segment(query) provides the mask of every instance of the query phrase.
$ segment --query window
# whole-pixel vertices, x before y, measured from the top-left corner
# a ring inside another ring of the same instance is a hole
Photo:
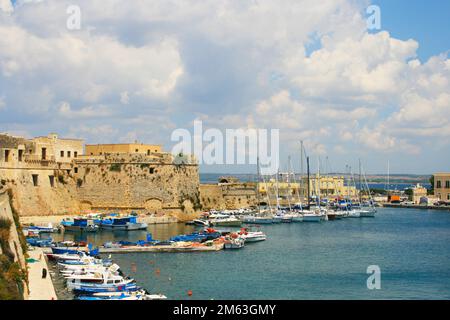
[[[71,151],[67,151],[67,157],[70,158],[71,156]]]
[[[150,155],[150,150],[147,150],[147,155]]]
[[[436,188],[442,188],[441,182],[442,181],[438,180],[436,186]]]
[[[447,200],[450,200],[450,193],[448,194],[447,195]]]
[[[77,158],[78,154],[77,151],[74,151],[74,158]]]
[[[46,153],[47,149],[46,148],[42,148],[41,151],[41,156],[42,160],[46,160]]]
[[[64,151],[60,151],[60,157],[64,157]]]
[[[4,158],[5,160],[3,161],[8,162],[9,162],[10,152],[10,150],[5,150],[5,154]]]
[[[149,171],[150,174],[153,174],[154,172],[154,168],[150,168]]]
[[[450,187],[450,180],[447,180],[445,184],[445,188],[449,189]]]
[[[38,185],[38,176],[37,174],[33,174],[32,176],[33,184],[36,188]]]
[[[78,171],[78,168],[76,167],[75,166],[74,171],[77,175]]]
[[[138,153],[138,149],[136,149],[135,152]]]
[[[23,161],[23,154],[24,150],[18,150],[18,161],[21,162]]]
[[[54,177],[55,176],[51,175],[49,177],[50,186],[53,188],[55,185],[54,181]]]

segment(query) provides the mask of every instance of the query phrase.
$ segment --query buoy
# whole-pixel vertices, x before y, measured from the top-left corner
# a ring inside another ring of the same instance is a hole
[[[155,272],[155,273],[158,277],[160,274],[160,269],[156,269]]]
[[[188,292],[188,296],[192,296],[193,292],[192,294],[192,290],[188,290],[187,294]]]

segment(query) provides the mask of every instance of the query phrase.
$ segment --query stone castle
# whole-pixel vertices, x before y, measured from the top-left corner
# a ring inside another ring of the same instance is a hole
[[[22,216],[41,215],[54,215],[77,214],[87,212],[128,212],[169,214],[182,219],[184,215],[189,215],[201,209],[198,165],[193,158],[185,156],[176,159],[170,154],[162,151],[161,146],[140,144],[89,145],[85,146],[83,140],[71,139],[61,139],[56,134],[29,139],[0,134],[0,187],[12,189],[13,205]]]

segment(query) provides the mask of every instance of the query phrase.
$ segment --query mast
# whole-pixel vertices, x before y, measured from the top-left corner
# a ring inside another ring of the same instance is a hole
[[[308,211],[310,207],[310,175],[309,160],[309,156],[306,157],[307,163],[307,195]]]
[[[305,191],[304,188],[303,178],[304,172],[304,154],[303,140],[300,141],[301,145],[301,152],[300,163],[301,167],[300,176],[300,188],[302,195],[303,200],[300,202],[303,203]]]
[[[361,159],[359,159],[359,202],[361,206],[362,203],[362,184],[361,167]]]
[[[261,212],[260,199],[259,185],[260,179],[260,168],[259,157],[257,157],[257,177],[256,190],[258,206],[258,214],[262,213]]]

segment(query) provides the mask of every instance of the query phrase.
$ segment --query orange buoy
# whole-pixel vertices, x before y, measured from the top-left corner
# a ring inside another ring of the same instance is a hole
[[[187,294],[189,295],[187,296],[192,296],[193,293],[192,290],[188,290]]]
[[[158,277],[160,274],[160,269],[155,269],[155,273]]]

